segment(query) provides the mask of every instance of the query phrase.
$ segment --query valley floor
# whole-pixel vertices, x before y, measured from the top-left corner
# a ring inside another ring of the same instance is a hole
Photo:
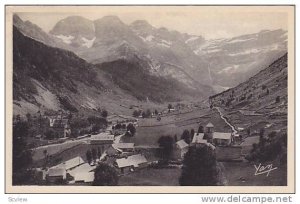
[[[205,126],[209,122],[213,123],[215,127],[215,131],[224,132],[231,132],[233,127],[237,129],[240,127],[240,123],[235,122],[242,121],[246,122],[243,115],[237,115],[233,118],[231,113],[223,111],[226,118],[220,116],[220,110],[206,108],[202,107],[191,110],[180,111],[174,112],[164,115],[160,122],[155,118],[139,119],[136,133],[134,137],[119,136],[115,141],[122,143],[131,142],[146,155],[148,154],[149,161],[154,161],[159,159],[155,157],[155,150],[158,146],[157,142],[160,137],[169,135],[173,137],[176,134],[179,140],[182,133],[185,129],[190,131],[191,129],[198,130],[199,125]],[[287,175],[287,171],[286,167],[279,167],[268,176],[264,175],[254,175],[255,171],[254,165],[258,165],[243,160],[239,162],[218,162],[220,173],[219,178],[221,185],[236,186],[270,186],[286,185]],[[178,180],[181,173],[181,168],[179,164],[178,166],[170,168],[146,168],[121,176],[118,185],[125,186],[175,186],[179,185]],[[85,159],[85,152],[90,148],[86,138],[80,140],[70,141],[60,144],[44,146],[35,149],[34,160],[41,160],[43,157],[43,151],[46,150],[50,154],[58,154],[60,151],[64,161],[76,156],[80,156]],[[257,137],[248,137],[241,145],[247,153],[249,152],[253,144],[258,142]],[[256,120],[258,116],[254,115],[252,116],[247,116],[247,118],[251,117],[250,121]],[[245,133],[244,128],[241,133]]]

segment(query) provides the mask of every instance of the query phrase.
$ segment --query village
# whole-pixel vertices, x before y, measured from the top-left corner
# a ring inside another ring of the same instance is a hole
[[[142,172],[147,169],[158,168],[165,159],[163,151],[164,146],[161,146],[157,140],[158,136],[152,137],[152,145],[140,141],[140,137],[144,137],[139,129],[148,128],[146,124],[150,122],[155,129],[155,124],[163,127],[168,124],[166,119],[183,114],[191,114],[169,106],[169,109],[163,113],[152,113],[148,119],[141,116],[136,117],[113,114],[106,117],[107,123],[106,127],[94,132],[73,138],[70,137],[72,130],[69,124],[69,120],[61,113],[55,116],[48,117],[49,127],[55,134],[60,135],[56,140],[56,143],[39,146],[33,148],[33,156],[36,182],[40,185],[92,185],[94,180],[94,171],[99,164],[104,163],[114,168],[118,174],[118,177],[123,178],[136,172]],[[206,120],[193,122],[193,126],[196,130],[192,129],[188,137],[182,136],[178,139],[176,134],[171,142],[172,146],[168,162],[160,171],[166,171],[165,167],[176,168],[175,172],[180,172],[183,160],[190,147],[200,148],[207,145],[215,154],[218,161],[235,162],[243,162],[246,154],[251,150],[253,143],[257,143],[257,138],[251,137],[249,141],[238,134],[238,132],[220,113],[219,120],[229,127],[223,133],[217,125],[212,122],[205,116]],[[34,139],[43,139],[38,137]],[[120,185],[128,185],[124,183]]]

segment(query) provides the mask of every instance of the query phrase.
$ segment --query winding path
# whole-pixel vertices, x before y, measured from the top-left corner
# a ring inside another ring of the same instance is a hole
[[[231,127],[233,134],[236,134],[238,132],[232,124],[228,122],[228,121],[224,116],[219,107],[214,107],[214,109],[215,109],[219,112],[220,116],[224,121],[225,123]]]

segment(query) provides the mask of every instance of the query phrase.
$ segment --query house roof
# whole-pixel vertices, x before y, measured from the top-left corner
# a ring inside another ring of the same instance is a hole
[[[192,143],[196,143],[200,144],[201,143],[205,143],[206,145],[207,141],[208,140],[203,139],[204,135],[204,133],[195,133],[193,138]]]
[[[230,140],[231,138],[231,133],[216,132],[214,132],[213,137],[213,139],[223,139]]]
[[[114,143],[116,144],[112,144],[112,147],[116,149],[133,149],[134,147],[134,143]]]
[[[75,182],[78,181],[89,182],[93,182],[94,180],[94,172],[79,172],[75,174],[74,178]]]
[[[71,159],[57,165],[58,166],[51,167],[54,168],[62,168],[66,170],[68,170],[75,167],[80,165],[84,163],[84,160],[80,157],[76,157],[72,159]]]
[[[52,177],[57,176],[61,176],[65,177],[66,175],[66,170],[63,168],[51,168],[50,170],[49,168],[47,175],[51,177],[54,176]]]
[[[100,133],[96,135],[92,135],[90,139],[91,140],[108,141],[107,140],[113,141],[114,139],[114,135],[111,135],[107,133]]]
[[[140,154],[136,154],[138,155],[134,155],[127,157],[129,158],[125,158],[117,159],[116,162],[119,168],[131,166],[137,167],[140,165],[138,164],[147,163],[147,159],[142,155]]]
[[[214,125],[210,122],[205,126],[208,127],[214,127]]]
[[[176,143],[180,149],[182,149],[189,146],[184,140],[180,140],[176,142]]]

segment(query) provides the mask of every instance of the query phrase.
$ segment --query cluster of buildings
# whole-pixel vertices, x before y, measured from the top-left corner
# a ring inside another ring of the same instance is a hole
[[[98,162],[102,162],[114,167],[120,176],[121,175],[126,174],[148,166],[148,162],[145,156],[135,149],[135,143],[120,143],[120,138],[124,135],[116,136],[112,133],[112,127],[110,125],[106,131],[95,135],[91,135],[87,143],[88,146],[87,149],[96,149],[101,152],[101,156],[94,162],[88,163],[87,158],[79,156],[66,161],[60,163],[47,169],[37,169],[40,174],[40,179],[48,184],[73,184],[75,185],[80,183],[80,185],[85,184],[91,184],[94,179],[94,172],[96,168]],[[54,123],[52,124],[57,123],[54,121],[50,121]],[[126,121],[127,122],[133,122],[131,121]],[[75,155],[75,150],[73,150]]]
[[[37,170],[38,174],[37,178],[42,181],[46,182],[48,184],[63,184],[84,183],[92,183],[94,179],[94,171],[96,167],[92,166],[85,162],[80,156],[73,158],[51,167],[47,169],[42,169],[38,168]]]
[[[208,146],[215,150],[216,146],[221,147],[228,147],[232,145],[233,143],[239,139],[236,134],[223,132],[215,132],[214,130],[214,126],[210,121],[205,127],[203,133],[195,133],[192,140],[190,144],[187,144],[183,139],[176,142],[175,145],[175,158],[179,158],[182,159],[188,150],[190,146],[202,147],[203,146]]]
[[[106,163],[114,167],[120,175],[128,173],[133,172],[136,170],[146,167],[148,164],[148,162],[145,156],[140,153],[137,152],[135,148],[135,144],[133,143],[113,143],[110,136],[105,136],[103,133],[103,137],[99,136],[97,139],[97,141],[93,138],[91,138],[91,144],[97,144],[106,145],[105,150],[100,159],[101,161]],[[108,143],[110,140],[110,144]]]

